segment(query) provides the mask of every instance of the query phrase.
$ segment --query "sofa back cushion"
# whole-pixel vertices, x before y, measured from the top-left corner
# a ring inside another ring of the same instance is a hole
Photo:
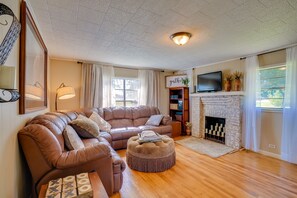
[[[160,112],[158,108],[157,107],[143,106],[140,106],[136,107],[132,107],[132,111],[133,117],[134,120],[140,118],[148,118],[152,115],[156,115],[161,113]]]
[[[133,126],[133,121],[130,119],[113,119],[115,120],[110,120],[108,121],[109,123],[112,127],[112,128],[116,128],[129,127]]]
[[[108,107],[103,109],[104,115],[104,120],[108,121],[112,120],[121,119],[131,119],[132,121],[132,109],[128,107]]]

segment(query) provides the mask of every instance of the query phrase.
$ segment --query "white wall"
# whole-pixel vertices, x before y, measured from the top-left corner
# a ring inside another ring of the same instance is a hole
[[[18,144],[17,135],[18,131],[25,125],[26,121],[38,114],[46,112],[47,110],[37,112],[24,115],[18,115],[19,107],[19,102],[14,102],[12,103],[0,103],[0,162],[0,197],[5,197],[9,198],[16,197],[27,197],[31,191],[30,178],[30,174],[26,168],[25,160],[20,152],[20,149]],[[16,68],[16,84],[18,89],[19,77],[18,75],[19,71],[19,38],[15,44],[8,59],[4,65],[15,66]],[[20,16],[20,0],[1,0],[1,2],[11,8],[19,20]],[[0,27],[0,33],[1,35],[5,34]]]

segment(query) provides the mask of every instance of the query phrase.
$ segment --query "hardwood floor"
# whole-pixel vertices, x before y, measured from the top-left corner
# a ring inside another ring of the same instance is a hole
[[[112,196],[112,198],[140,198],[169,197],[167,198],[182,197],[204,197],[260,197],[297,197],[297,165],[290,164],[277,159],[271,158],[257,153],[245,151],[241,151],[214,159],[204,155],[201,155],[182,146],[176,144],[176,165],[169,170],[159,173],[145,173],[132,170],[127,166],[124,172],[124,179],[123,186],[120,192]],[[122,158],[126,161],[125,156],[125,149],[118,152]]]

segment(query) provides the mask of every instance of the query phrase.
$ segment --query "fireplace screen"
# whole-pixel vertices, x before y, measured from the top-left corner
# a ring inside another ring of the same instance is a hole
[[[225,144],[225,118],[221,118],[205,116],[205,139],[211,140],[220,143]]]

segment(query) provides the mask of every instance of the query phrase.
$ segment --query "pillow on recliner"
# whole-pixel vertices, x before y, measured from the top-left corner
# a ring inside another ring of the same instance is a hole
[[[101,117],[95,112],[93,112],[89,118],[90,119],[97,123],[97,126],[98,124],[100,130],[103,131],[110,132],[111,128],[111,125]]]
[[[69,125],[67,125],[64,130],[63,132],[63,136],[65,141],[66,147],[70,150],[74,150],[84,148],[84,145],[82,141],[74,129]]]
[[[84,116],[80,115],[77,118],[69,123],[75,130],[80,137],[87,138],[97,138],[99,135],[99,128],[97,124],[92,120]]]
[[[162,115],[151,115],[149,119],[146,123],[145,125],[158,126],[159,126],[164,116]]]

